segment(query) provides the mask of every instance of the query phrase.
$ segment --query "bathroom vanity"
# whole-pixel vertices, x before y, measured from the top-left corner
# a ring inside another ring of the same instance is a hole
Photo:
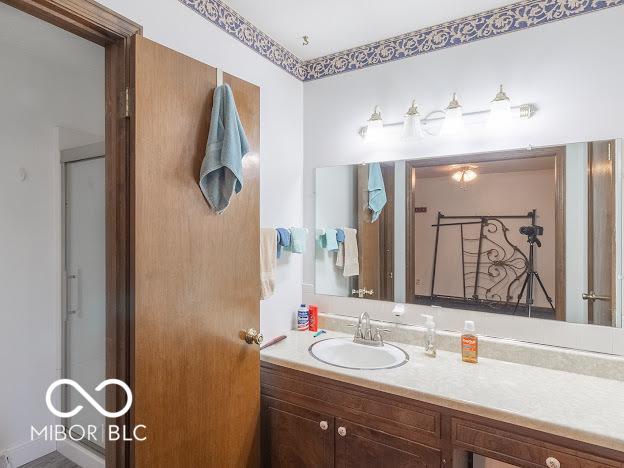
[[[410,355],[409,363],[397,368],[370,371],[338,368],[314,359],[308,352],[309,346],[317,340],[311,334],[292,331],[284,341],[263,351],[261,372],[263,453],[265,466],[282,467],[467,467],[469,452],[522,467],[579,468],[624,467],[624,382],[486,359],[475,365],[462,363],[458,353],[442,352],[435,359],[423,357],[421,347],[401,345]],[[342,333],[328,332],[329,337],[347,337]],[[607,396],[611,404],[604,406]]]

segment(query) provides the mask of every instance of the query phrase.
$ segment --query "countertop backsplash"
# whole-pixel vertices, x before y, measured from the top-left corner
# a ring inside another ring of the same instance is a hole
[[[512,340],[479,336],[479,356],[502,361],[576,373],[591,376],[624,381],[624,358],[617,356],[575,350],[534,344]],[[386,337],[387,341],[423,346],[425,327],[370,320],[373,326],[377,326],[391,330]],[[353,328],[348,325],[357,323],[358,319],[352,317],[330,314],[319,314],[319,328],[347,333],[353,333]],[[437,349],[460,353],[460,333],[437,330],[436,337]]]

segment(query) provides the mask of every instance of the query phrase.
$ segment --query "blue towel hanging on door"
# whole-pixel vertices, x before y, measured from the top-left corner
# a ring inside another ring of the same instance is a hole
[[[243,176],[242,159],[249,151],[249,144],[239,117],[231,88],[227,84],[216,87],[214,93],[209,134],[205,153],[200,172],[199,184],[203,194],[212,209],[217,213],[221,213],[228,207],[231,197],[242,190],[243,184]]]

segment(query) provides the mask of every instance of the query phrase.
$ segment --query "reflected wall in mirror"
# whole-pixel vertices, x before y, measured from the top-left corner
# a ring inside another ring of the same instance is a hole
[[[493,153],[320,168],[316,169],[316,234],[315,281],[316,293],[438,306],[563,321],[621,327],[620,301],[621,297],[621,176],[621,144],[620,139],[525,150],[513,150]]]

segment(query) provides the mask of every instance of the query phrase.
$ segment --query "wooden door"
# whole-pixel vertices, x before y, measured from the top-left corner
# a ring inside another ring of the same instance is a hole
[[[614,177],[615,157],[615,141],[610,141],[589,142],[588,162],[588,292],[582,297],[588,300],[588,322],[594,324],[610,326],[615,325],[615,261],[616,257],[615,240],[615,181]]]
[[[341,419],[336,419],[335,467],[340,468],[406,468],[410,467],[429,468],[438,468],[442,465],[440,451],[417,443]]]
[[[216,69],[141,37],[135,37],[133,42],[134,72],[134,197],[132,206],[134,257],[134,345],[132,358],[134,402],[132,417],[134,424],[145,424],[147,440],[133,443],[133,458],[135,467],[242,467],[259,465],[259,348],[255,345],[248,345],[240,337],[241,330],[259,326],[259,87],[225,74],[224,79],[231,86],[252,150],[244,159],[244,186],[224,214],[216,215],[209,208],[198,186],[198,175],[208,136],[213,92],[216,85]]]
[[[381,169],[387,196],[387,202],[377,221],[372,222],[371,212],[368,206],[368,165],[358,165],[358,238],[360,273],[358,279],[358,289],[364,289],[368,291],[363,297],[365,298],[392,301],[394,297],[394,163],[381,163]]]
[[[268,397],[263,397],[263,452],[264,466],[274,468],[328,468],[334,466],[334,418],[330,416],[293,405]]]

